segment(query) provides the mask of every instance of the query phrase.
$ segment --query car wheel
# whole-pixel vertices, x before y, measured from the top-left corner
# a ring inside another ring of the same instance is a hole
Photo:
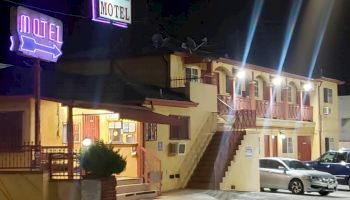
[[[290,191],[294,194],[302,194],[304,193],[303,182],[302,184],[301,180],[297,179],[292,179],[289,185],[289,187]]]
[[[277,189],[273,188],[270,188],[270,191],[273,192],[277,192]]]
[[[319,191],[319,194],[322,196],[326,196],[331,192],[325,191]]]
[[[264,188],[260,188],[260,192],[264,192]]]

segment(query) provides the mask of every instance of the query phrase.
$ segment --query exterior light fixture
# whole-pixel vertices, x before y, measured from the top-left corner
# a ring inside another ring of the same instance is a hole
[[[273,78],[272,81],[273,85],[278,86],[280,86],[282,82],[282,78],[279,76],[277,76]]]
[[[311,90],[312,90],[313,86],[311,82],[306,82],[308,83],[303,84],[303,89],[307,92]]]
[[[286,139],[286,135],[281,131],[279,131],[279,134],[282,140]]]
[[[86,138],[82,141],[82,145],[85,147],[89,147],[92,143],[92,140],[88,138]]]
[[[239,79],[244,79],[246,75],[246,74],[244,70],[240,70],[236,73],[236,77]]]

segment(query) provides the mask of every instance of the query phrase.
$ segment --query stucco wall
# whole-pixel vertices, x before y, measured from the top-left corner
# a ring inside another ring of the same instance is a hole
[[[241,144],[237,153],[234,158],[234,161],[231,161],[231,165],[226,173],[222,183],[220,185],[220,189],[225,190],[250,191],[259,192],[260,190],[259,162],[259,134],[255,131],[248,130]],[[248,150],[252,149],[252,155],[245,151],[250,151]]]
[[[350,96],[339,96],[339,113],[340,127],[341,128],[340,131],[339,140],[342,141],[346,142],[350,142],[350,101]],[[340,145],[343,146],[345,145]]]
[[[29,137],[34,133],[34,124],[31,124],[31,101],[27,98],[6,97],[0,97],[0,112],[15,111],[23,111],[23,128],[22,130],[23,142],[29,142],[33,141],[33,138]]]
[[[0,174],[0,199],[8,200],[44,200],[45,198],[44,185],[48,183],[44,179],[44,175],[41,173],[36,174],[34,173],[10,173],[8,174]]]
[[[80,180],[76,180],[74,181],[51,181],[47,184],[49,184],[48,189],[48,199],[46,200],[80,200],[81,198],[81,182]]]
[[[323,80],[320,90],[321,103],[320,106],[321,112],[323,112],[323,108],[328,106],[331,110],[331,112],[328,116],[322,113],[322,122],[321,121],[322,127],[322,153],[324,153],[325,149],[325,137],[334,138],[335,145],[334,143],[335,150],[339,148],[339,131],[340,133],[339,122],[340,118],[339,118],[338,97],[338,95],[337,84],[332,82],[324,81]],[[331,103],[326,103],[323,101],[324,89],[325,88],[333,89],[332,90],[332,94],[333,102]]]
[[[155,106],[155,112],[167,115],[179,115],[190,116],[190,140],[169,140],[169,125],[158,124],[157,129],[157,141],[146,142],[146,149],[154,153],[162,162],[163,178],[162,187],[162,191],[166,191],[184,187],[183,183],[183,179],[189,178],[184,176],[187,172],[180,173],[182,168],[190,168],[184,160],[188,157],[194,156],[189,153],[191,148],[195,148],[192,144],[200,137],[207,135],[209,131],[213,131],[213,129],[202,132],[201,128],[207,123],[211,123],[215,126],[216,117],[214,122],[208,122],[208,118],[216,111],[216,86],[197,83],[190,83],[191,100],[200,104],[196,107],[188,108],[183,108],[160,106]],[[186,152],[184,155],[168,156],[168,144],[171,142],[186,143]],[[180,178],[171,179],[170,175],[180,174]],[[163,149],[158,149],[158,142],[162,142]]]

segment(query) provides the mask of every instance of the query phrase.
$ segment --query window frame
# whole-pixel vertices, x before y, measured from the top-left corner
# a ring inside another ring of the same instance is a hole
[[[190,116],[172,115],[169,116],[171,117],[175,117],[182,121],[181,125],[179,126],[177,126],[169,125],[169,140],[190,140]]]
[[[294,152],[293,143],[293,138],[291,137],[287,137],[283,139],[282,140],[282,153],[289,154],[293,153]]]
[[[329,88],[325,88],[327,87],[323,88],[324,103],[327,103],[332,104],[333,102],[333,90]]]
[[[157,123],[149,123],[145,122],[144,125],[144,140],[147,141],[157,141]]]
[[[185,78],[187,81],[194,82],[198,82],[200,78],[200,69],[197,67],[190,66],[186,66],[185,69]],[[194,73],[195,72],[197,73]]]

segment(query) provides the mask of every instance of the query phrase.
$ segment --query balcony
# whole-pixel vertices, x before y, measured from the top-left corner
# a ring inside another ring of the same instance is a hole
[[[300,105],[296,105],[288,104],[287,107],[283,103],[277,102],[273,102],[270,107],[270,101],[264,100],[255,100],[256,104],[256,116],[260,118],[278,119],[287,120],[304,121],[308,121],[313,122],[313,107],[303,105],[300,109]],[[234,103],[231,96],[225,95],[218,95],[218,112],[222,115],[231,115],[237,110],[252,110],[252,100],[248,97],[236,97]]]

